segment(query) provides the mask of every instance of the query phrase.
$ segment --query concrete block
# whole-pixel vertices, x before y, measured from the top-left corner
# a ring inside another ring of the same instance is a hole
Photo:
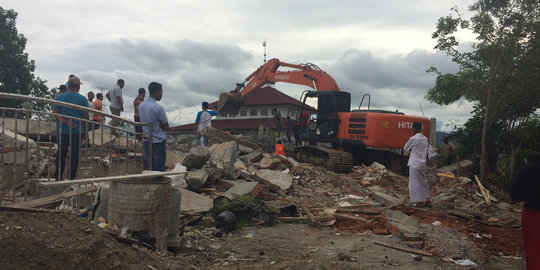
[[[209,211],[213,206],[213,199],[208,196],[201,195],[197,193],[185,189],[181,190],[181,194],[180,213],[204,213]]]
[[[186,176],[186,181],[188,185],[192,189],[197,191],[206,184],[207,180],[209,179],[209,175],[207,171],[203,169],[197,169],[189,172]]]
[[[267,184],[280,189],[285,192],[291,187],[293,178],[290,174],[281,172],[282,171],[264,170],[259,170],[254,174]]]
[[[274,163],[275,163],[274,159],[270,157],[263,157],[259,163],[259,167],[262,169],[270,169],[272,168]]]
[[[234,175],[234,164],[237,159],[236,153],[237,147],[237,143],[234,141],[224,143],[220,144],[215,144],[209,147],[209,149],[211,156],[208,162],[210,165],[222,170],[222,177],[227,177],[232,178]]]
[[[190,149],[190,150],[185,157],[182,162],[182,165],[187,166],[185,167],[189,170],[202,168],[205,163],[207,162],[211,155],[210,151],[205,147],[203,146],[197,146],[199,147],[194,147]]]
[[[246,195],[250,194],[249,195],[254,198],[258,195],[261,190],[261,187],[259,183],[255,182],[240,181],[236,181],[236,182],[230,189],[225,192],[222,196],[226,197],[230,199],[234,199],[236,197],[240,197]]]

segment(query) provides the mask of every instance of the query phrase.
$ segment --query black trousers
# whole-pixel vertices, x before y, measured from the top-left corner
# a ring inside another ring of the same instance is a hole
[[[68,173],[68,179],[75,179],[79,162],[80,143],[81,139],[80,134],[61,134],[59,142],[59,148],[55,162],[56,169],[55,172],[55,180],[62,180],[63,173],[65,168],[65,162],[69,147],[70,149],[70,167]]]

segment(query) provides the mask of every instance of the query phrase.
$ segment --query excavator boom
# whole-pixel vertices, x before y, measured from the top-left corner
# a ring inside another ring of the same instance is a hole
[[[273,84],[277,82],[283,82],[302,85],[321,91],[340,91],[339,87],[334,79],[329,75],[313,64],[293,64],[282,62],[278,59],[274,58],[264,64],[246,78],[244,83],[238,84],[235,90],[228,92],[224,92],[220,94],[218,110],[219,114],[223,116],[228,115],[236,115],[244,102],[243,97],[256,88],[268,84]],[[289,71],[277,71],[281,66],[293,69]]]

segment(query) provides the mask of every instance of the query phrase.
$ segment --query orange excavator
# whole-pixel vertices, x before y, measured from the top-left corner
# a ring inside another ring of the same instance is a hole
[[[302,94],[302,105],[297,120],[299,124],[298,131],[299,140],[307,142],[309,145],[296,148],[298,160],[323,166],[330,170],[337,172],[346,172],[350,171],[354,163],[369,163],[373,161],[377,161],[395,170],[402,169],[405,158],[399,151],[413,134],[411,130],[412,122],[420,122],[423,127],[422,133],[429,138],[430,128],[430,120],[424,117],[409,116],[397,111],[375,110],[370,109],[370,96],[365,94],[357,110],[351,110],[351,94],[341,90],[333,78],[314,64],[289,64],[276,59],[271,59],[246,78],[244,83],[239,83],[234,91],[220,93],[218,109],[219,115],[236,115],[244,101],[243,97],[252,90],[263,85],[284,82],[307,86],[316,90],[305,90]],[[317,104],[317,113],[310,115],[306,110],[308,104]],[[363,102],[367,96],[367,109],[361,109]],[[279,71],[280,66],[292,69],[287,71]]]

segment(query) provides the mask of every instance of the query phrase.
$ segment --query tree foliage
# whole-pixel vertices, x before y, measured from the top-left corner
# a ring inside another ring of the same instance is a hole
[[[6,10],[0,7],[0,92],[9,93],[47,98],[52,98],[54,93],[50,92],[46,85],[46,81],[34,76],[35,62],[28,59],[28,55],[25,51],[27,39],[23,35],[18,33],[16,26],[17,13],[13,10]],[[30,104],[30,106],[26,106],[19,100],[4,99],[0,101],[0,107],[9,107],[18,108],[29,107],[33,109],[41,110],[45,109],[46,104]]]
[[[481,140],[481,178],[485,179],[488,137],[488,129],[497,124],[504,133],[510,133],[529,121],[534,112],[540,107],[540,43],[540,2],[536,0],[478,0],[468,8],[473,14],[470,19],[464,19],[457,6],[451,9],[451,14],[438,20],[435,31],[432,36],[437,42],[435,48],[446,52],[459,67],[459,71],[454,74],[442,74],[433,66],[427,71],[438,73],[434,87],[428,90],[426,99],[441,105],[448,105],[463,98],[476,104],[476,109],[481,112],[482,126],[481,136],[475,139]],[[476,37],[476,42],[468,49],[464,49],[456,34],[464,32],[471,33]],[[514,157],[521,148],[508,139]]]

